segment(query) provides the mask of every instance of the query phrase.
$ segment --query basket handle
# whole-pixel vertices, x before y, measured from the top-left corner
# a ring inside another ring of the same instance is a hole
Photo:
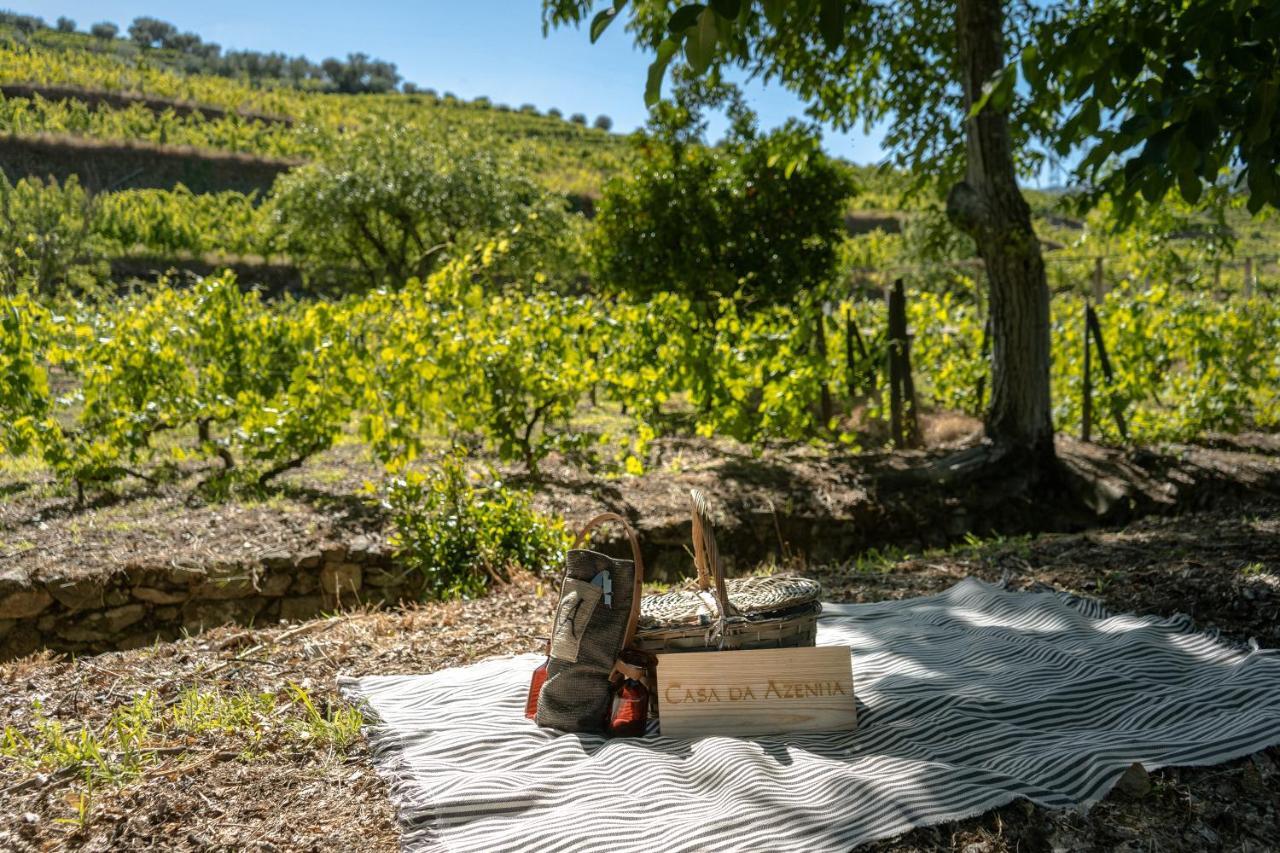
[[[699,589],[709,591],[714,581],[714,594],[719,607],[720,632],[723,637],[723,625],[726,618],[740,616],[739,611],[733,606],[728,597],[723,568],[710,519],[709,503],[704,492],[699,489],[692,489],[690,493],[692,508],[692,523],[695,564],[698,576],[697,580]]]
[[[636,532],[627,520],[617,513],[605,512],[590,519],[579,531],[572,547],[580,548],[591,533],[604,524],[612,521],[621,525],[631,545],[635,570],[630,612],[622,646],[624,650],[631,646],[636,631],[643,592],[644,566],[639,541]],[[562,582],[561,591],[555,606],[559,607],[559,599],[563,597],[563,588],[566,577]]]

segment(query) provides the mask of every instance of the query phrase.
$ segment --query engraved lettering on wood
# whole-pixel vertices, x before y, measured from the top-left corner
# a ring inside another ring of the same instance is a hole
[[[694,737],[713,735],[748,735],[856,729],[856,710],[849,649],[838,645],[809,648],[772,649],[659,655],[657,671],[659,714],[663,736]]]

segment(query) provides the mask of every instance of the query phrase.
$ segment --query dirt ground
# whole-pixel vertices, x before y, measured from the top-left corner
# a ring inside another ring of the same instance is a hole
[[[311,745],[285,734],[302,709],[286,701],[250,740],[242,726],[215,727],[197,734],[158,731],[146,745],[150,757],[137,775],[94,786],[85,806],[87,762],[35,769],[0,749],[0,850],[392,850],[398,845],[394,814],[361,739],[344,748]],[[291,696],[294,684],[306,689],[325,717],[342,707],[333,683],[337,674],[428,672],[496,654],[537,650],[544,627],[545,591],[536,579],[526,577],[482,600],[425,605],[394,612],[351,614],[289,626],[249,629],[229,627],[158,647],[67,661],[45,655],[0,665],[0,725],[31,734],[34,702],[70,736],[81,723],[97,734],[107,730],[113,711],[143,691],[152,691],[159,706],[176,706],[194,685],[211,694]],[[1168,518],[1150,518],[1118,530],[1000,540],[916,555],[865,556],[849,565],[809,566],[835,600],[868,601],[936,592],[968,574],[1026,589],[1049,587],[1097,597],[1114,609],[1166,615],[1189,610],[1200,627],[1218,629],[1230,640],[1280,647],[1280,503],[1263,500]],[[1085,814],[1051,812],[1019,802],[975,819],[927,828],[869,846],[875,851],[926,851],[1223,850],[1280,850],[1280,749],[1274,748],[1220,767],[1133,773],[1103,802]]]
[[[661,574],[683,561],[689,537],[688,489],[699,486],[713,496],[724,557],[746,568],[777,554],[805,554],[819,560],[891,545],[918,548],[958,541],[969,531],[985,536],[1033,530],[1072,530],[1098,523],[1092,502],[1116,524],[1138,515],[1212,506],[1221,501],[1280,494],[1280,436],[1256,434],[1211,439],[1201,444],[1124,450],[1060,439],[1059,457],[1095,484],[1096,495],[1039,502],[1005,498],[1002,485],[946,486],[931,481],[932,463],[975,442],[974,422],[955,417],[931,421],[929,450],[838,454],[825,447],[781,446],[757,452],[732,442],[668,437],[651,444],[646,473],[639,477],[593,476],[559,458],[548,461],[543,482],[531,483],[516,469],[498,469],[504,483],[532,491],[535,508],[575,524],[606,508],[631,518],[649,550],[649,568]],[[285,477],[275,489],[256,495],[237,495],[223,503],[206,500],[192,487],[197,475],[159,485],[125,480],[114,493],[93,494],[83,507],[43,471],[0,470],[0,570],[70,579],[135,567],[209,567],[282,553],[300,555],[359,537],[376,544],[387,538],[387,518],[364,487],[383,475],[358,444],[344,441]]]

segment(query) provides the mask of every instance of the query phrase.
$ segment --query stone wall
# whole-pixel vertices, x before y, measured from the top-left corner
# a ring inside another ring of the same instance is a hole
[[[139,647],[224,624],[269,624],[282,620],[300,620],[347,607],[390,604],[418,597],[422,587],[417,580],[396,568],[385,546],[358,539],[303,555],[270,554],[242,562],[200,568],[131,566],[105,577],[31,579],[14,569],[0,575],[0,660],[8,660],[44,648],[73,654]]]

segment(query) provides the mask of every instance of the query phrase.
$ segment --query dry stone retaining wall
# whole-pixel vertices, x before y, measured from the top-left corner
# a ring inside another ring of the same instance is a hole
[[[415,577],[397,569],[386,547],[358,539],[303,555],[271,554],[250,560],[206,568],[131,566],[105,577],[30,579],[16,569],[0,574],[0,660],[8,660],[44,648],[73,654],[139,647],[224,624],[269,624],[281,620],[301,620],[341,608],[366,604],[385,605],[419,597],[421,586]]]

